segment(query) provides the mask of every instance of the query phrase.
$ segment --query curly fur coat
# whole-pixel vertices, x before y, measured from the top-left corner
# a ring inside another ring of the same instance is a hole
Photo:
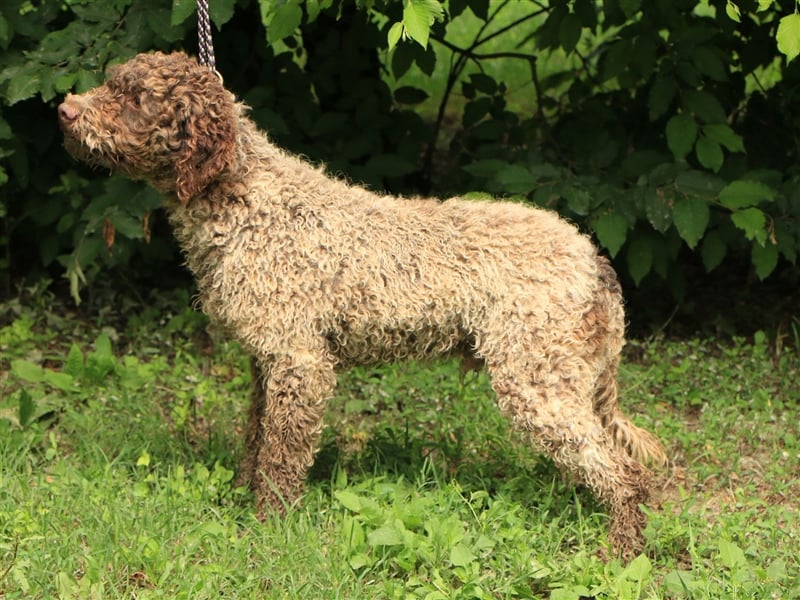
[[[68,152],[83,160],[145,180],[163,193],[170,220],[198,284],[203,310],[243,344],[254,358],[255,386],[247,433],[243,472],[257,494],[259,515],[297,499],[318,444],[325,405],[336,385],[335,370],[354,365],[459,353],[485,362],[501,410],[519,431],[562,467],[590,487],[611,513],[610,541],[627,558],[642,548],[645,516],[639,506],[649,498],[650,474],[641,461],[665,459],[658,439],[633,425],[617,404],[616,372],[625,331],[617,276],[588,239],[554,213],[514,203],[394,198],[380,195],[327,176],[322,170],[275,147],[246,115],[246,107],[222,86],[219,76],[182,54],[144,54],[110,69],[107,83],[82,95],[68,95],[58,110]]]

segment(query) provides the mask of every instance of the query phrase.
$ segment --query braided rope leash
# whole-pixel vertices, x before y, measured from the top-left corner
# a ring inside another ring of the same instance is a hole
[[[208,8],[208,0],[197,0],[198,30],[199,61],[201,65],[208,66],[211,70],[216,70],[216,67]]]

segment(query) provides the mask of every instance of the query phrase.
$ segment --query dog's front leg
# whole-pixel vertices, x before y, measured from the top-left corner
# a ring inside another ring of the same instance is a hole
[[[242,476],[248,478],[257,497],[257,516],[262,520],[269,511],[282,512],[301,495],[307,471],[313,463],[318,446],[326,404],[334,389],[336,381],[333,362],[323,353],[304,349],[254,363],[254,392],[246,438],[247,444]]]

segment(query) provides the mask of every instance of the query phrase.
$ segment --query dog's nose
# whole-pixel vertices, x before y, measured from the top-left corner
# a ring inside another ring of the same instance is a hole
[[[77,108],[72,104],[66,101],[60,104],[58,108],[58,114],[61,121],[68,124],[74,122],[77,118],[79,113]]]

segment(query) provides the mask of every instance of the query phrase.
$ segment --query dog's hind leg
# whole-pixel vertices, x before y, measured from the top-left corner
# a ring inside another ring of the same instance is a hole
[[[642,533],[646,524],[646,518],[639,505],[646,502],[649,496],[650,475],[648,470],[615,445],[599,418],[592,409],[590,402],[573,396],[567,386],[519,385],[516,374],[511,375],[495,370],[491,373],[501,410],[510,417],[514,426],[536,446],[542,449],[561,469],[569,472],[591,489],[595,495],[610,511],[611,520],[609,540],[615,551],[625,558],[630,558],[644,546]]]
[[[663,446],[656,436],[634,425],[619,407],[617,377],[624,336],[624,316],[620,298],[621,292],[616,275],[607,259],[597,257],[600,283],[596,292],[593,305],[583,318],[584,334],[587,338],[587,347],[593,355],[592,360],[599,368],[595,384],[593,404],[594,410],[617,446],[623,449],[637,461],[658,465],[668,462]]]
[[[534,327],[511,316],[502,320],[506,331],[516,333],[516,340],[507,334],[503,337],[486,335],[482,350],[500,409],[529,440],[544,451],[558,466],[586,484],[600,501],[609,508],[611,519],[609,540],[616,553],[626,558],[634,556],[642,547],[646,517],[640,507],[649,498],[650,472],[616,445],[594,408],[593,401],[598,370],[596,349],[583,335],[584,329],[553,331],[551,327]]]

